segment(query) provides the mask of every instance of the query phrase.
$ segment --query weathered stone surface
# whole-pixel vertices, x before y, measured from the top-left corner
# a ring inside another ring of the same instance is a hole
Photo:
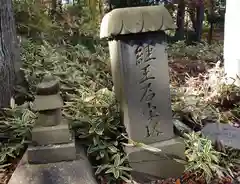
[[[169,82],[168,65],[167,56],[163,42],[164,38],[163,34],[158,33],[153,35],[143,34],[140,39],[138,36],[131,35],[131,40],[125,40],[117,42],[120,51],[119,55],[121,56],[119,61],[120,73],[114,75],[120,80],[116,89],[122,89],[117,93],[121,95],[122,110],[124,114],[124,121],[129,137],[135,141],[140,142],[147,143],[147,144],[170,139],[174,136],[173,130],[172,115]]]
[[[36,90],[37,95],[50,95],[57,94],[59,92],[60,88],[60,86],[59,81],[55,80],[51,79],[53,80],[48,81],[44,81],[38,85],[37,86],[37,92]]]
[[[32,141],[34,145],[44,145],[55,144],[66,143],[70,143],[72,140],[72,136],[68,125],[66,121],[64,121],[64,122],[58,125],[49,127],[37,127],[33,128],[32,133]]]
[[[103,17],[100,30],[100,38],[102,38],[120,35],[135,33],[147,32],[160,31],[170,29],[175,29],[176,27],[171,16],[168,11],[163,5],[158,5],[160,6],[150,6],[131,8],[127,8],[115,9],[110,12]]]
[[[27,154],[25,154],[23,158],[14,172],[8,184],[97,184],[97,183],[93,175],[93,172],[90,164],[82,148],[77,148],[77,159],[73,161],[61,162],[46,164],[36,164],[32,165],[27,163]]]
[[[126,148],[129,155],[130,166],[135,170],[133,171],[140,173],[152,176],[157,176],[162,178],[175,177],[179,177],[184,171],[184,164],[180,163],[173,159],[174,157],[176,158],[185,160],[185,154],[184,156],[185,146],[182,139],[178,138],[179,139],[173,139],[156,143],[149,145],[155,147],[162,150],[163,151],[159,153],[155,153],[145,150],[141,148]]]
[[[58,109],[63,107],[63,101],[60,95],[61,94],[57,94],[53,95],[49,95],[47,96],[37,95],[35,96],[35,100],[34,100],[32,109],[35,111],[42,111],[49,110]]]
[[[61,109],[53,109],[55,110],[40,111],[38,115],[38,117],[35,124],[36,127],[40,126],[47,127],[57,125],[61,123],[62,119],[62,114]]]
[[[76,153],[75,142],[73,141],[72,143],[62,144],[58,144],[43,146],[29,146],[27,150],[28,158],[28,162],[31,163],[42,164],[47,163],[51,163],[63,161],[67,161],[76,159]]]
[[[217,123],[210,123],[206,125],[202,130],[203,135],[204,135],[214,142],[216,140],[222,141],[222,143],[226,146],[231,147],[236,149],[240,149],[240,128],[238,128],[234,127],[229,124],[222,124],[218,125]]]
[[[169,83],[168,62],[164,44],[165,36],[164,30],[176,28],[168,11],[162,6],[153,6],[149,7],[126,8],[113,10],[104,17],[102,21],[100,33],[100,38],[108,38],[114,89],[117,99],[120,103],[122,119],[126,128],[128,135],[133,141],[142,142],[146,144],[155,146],[163,150],[164,154],[156,154],[140,149],[126,149],[129,154],[129,161],[135,172],[164,178],[169,177],[180,176],[184,170],[184,166],[172,159],[166,158],[166,154],[176,157],[184,158],[184,154],[185,148],[183,142],[176,140],[173,127]]]

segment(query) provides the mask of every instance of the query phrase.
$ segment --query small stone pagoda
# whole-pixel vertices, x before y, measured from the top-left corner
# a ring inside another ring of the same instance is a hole
[[[9,184],[97,184],[93,172],[92,167],[87,157],[86,152],[80,140],[76,141],[70,130],[68,121],[62,117],[61,109],[63,106],[63,101],[60,95],[60,85],[58,81],[49,75],[37,86],[35,100],[32,109],[39,114],[32,132],[32,142],[26,151],[9,181]]]
[[[43,82],[38,85],[36,91],[36,95],[35,100],[33,103],[33,110],[38,112],[38,117],[34,128],[32,132],[32,145],[29,146],[28,151],[28,162],[33,164],[36,163],[40,164],[45,163],[57,162],[62,161],[67,161],[76,159],[76,155],[75,142],[72,134],[69,129],[68,121],[62,117],[61,109],[63,106],[63,101],[60,95],[60,86],[58,80],[57,80],[50,76],[44,78]]]

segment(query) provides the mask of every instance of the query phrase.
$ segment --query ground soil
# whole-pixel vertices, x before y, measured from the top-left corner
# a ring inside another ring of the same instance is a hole
[[[171,62],[169,62],[170,70],[170,76],[172,76],[171,81],[177,81],[178,84],[182,83],[185,81],[186,73],[187,73],[192,76],[196,76],[200,73],[204,73],[208,69],[209,65],[206,65],[204,61],[194,60],[175,59]],[[154,182],[148,184],[205,184],[205,182],[204,181],[193,174],[192,174],[187,173],[183,175],[181,179],[174,179],[170,178],[165,180],[152,181]],[[16,167],[18,162],[19,162],[19,158],[21,158],[21,156],[18,158],[10,160],[8,161],[12,163],[6,170],[1,172],[1,169],[0,172],[0,184],[7,184],[8,181]],[[215,30],[213,36],[213,40],[223,40],[223,31],[221,30]],[[213,184],[233,184],[233,182],[228,178],[224,178],[221,180],[217,180],[212,183]],[[206,33],[202,36],[206,38]],[[240,178],[240,174],[239,172],[239,176]]]

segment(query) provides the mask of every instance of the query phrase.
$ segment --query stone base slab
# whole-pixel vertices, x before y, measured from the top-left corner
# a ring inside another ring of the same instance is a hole
[[[184,171],[184,166],[183,164],[178,162],[174,159],[171,158],[174,157],[178,157],[176,158],[185,160],[185,156],[184,154],[185,150],[185,146],[183,140],[180,138],[174,138],[172,139],[156,143],[149,145],[159,149],[163,151],[158,153],[154,153],[146,150],[144,150],[141,148],[126,148],[126,150],[129,155],[129,159],[130,165],[133,169],[134,172],[139,173],[143,176],[144,174],[150,176],[161,178],[177,177],[181,176]]]
[[[32,141],[34,145],[46,145],[53,144],[68,143],[72,142],[72,137],[68,124],[64,121],[63,123],[55,126],[47,127],[37,127],[33,128],[32,133]]]
[[[225,124],[221,123],[222,124],[214,123],[210,123],[206,125],[202,130],[203,135],[204,135],[213,142],[214,142],[217,140],[222,142],[223,146],[225,146],[240,150],[240,128],[234,127],[233,126],[229,124]]]
[[[18,165],[11,178],[8,184],[97,184],[93,174],[92,168],[87,158],[85,153],[81,147],[77,147],[77,159],[73,161],[62,162],[46,164],[28,164],[27,159],[27,152],[24,156]]]
[[[29,146],[27,150],[28,162],[31,163],[40,164],[57,162],[64,161],[75,160],[76,158],[76,153],[75,142],[71,142],[73,143],[64,144],[60,144],[43,146]]]

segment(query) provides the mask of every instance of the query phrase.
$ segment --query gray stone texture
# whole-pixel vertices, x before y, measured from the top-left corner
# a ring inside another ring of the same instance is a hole
[[[95,180],[91,166],[82,148],[77,148],[77,159],[73,161],[62,162],[43,164],[27,164],[27,155],[25,154],[12,176],[8,184],[97,184],[96,180]]]
[[[33,103],[33,110],[38,111],[53,110],[57,109],[61,109],[63,106],[63,101],[59,93],[60,89],[60,85],[58,80],[54,79],[54,77],[50,76],[45,76],[42,82],[39,84],[37,86],[35,99]]]
[[[35,124],[36,127],[43,126],[45,127],[57,125],[62,121],[62,114],[61,109],[55,109],[53,110],[41,111],[38,113],[38,117]]]
[[[27,150],[28,160],[29,163],[41,164],[44,163],[50,163],[63,161],[67,161],[76,159],[76,152],[75,143],[73,140],[72,143],[62,144],[58,144],[43,146],[29,146]]]
[[[55,144],[70,143],[72,140],[72,135],[69,129],[68,123],[66,121],[62,121],[64,122],[60,124],[55,126],[45,127],[34,127],[32,131],[32,139],[33,145],[44,145]]]
[[[165,51],[165,46],[163,42],[164,38],[164,33],[152,34],[147,34],[141,35],[141,37],[132,35],[123,40],[119,41],[121,59],[120,60],[120,68],[123,86],[122,98],[126,99],[125,106],[123,110],[124,116],[124,123],[127,128],[128,136],[135,141],[142,142],[147,144],[169,139],[174,136],[173,129],[171,104],[169,83],[168,64],[167,55]]]
[[[216,123],[210,123],[206,125],[202,130],[203,135],[204,135],[208,138],[214,142],[214,141],[218,140],[222,142],[224,146],[226,146],[237,149],[240,149],[240,128],[233,127],[232,125],[228,124],[219,124],[219,125]]]
[[[170,14],[164,6],[153,6],[149,7],[124,8],[112,11],[104,16],[101,26],[100,33],[100,38],[108,38],[114,89],[117,99],[120,103],[121,109],[121,116],[127,131],[129,138],[137,142],[141,142],[163,150],[159,155],[142,149],[125,148],[129,155],[129,161],[134,171],[142,174],[165,178],[170,177],[180,176],[184,170],[184,165],[171,158],[166,158],[166,154],[180,158],[185,159],[184,153],[185,149],[183,141],[175,138],[172,120],[172,114],[170,94],[168,64],[167,54],[165,50],[165,35],[164,30],[176,28]]]
[[[44,81],[38,85],[37,84],[37,88],[36,91],[37,95],[48,95],[57,94],[60,90],[60,85],[58,80],[52,79],[48,81]]]
[[[174,22],[170,14],[163,4],[156,6],[149,6],[122,8],[115,9],[110,12],[103,17],[100,29],[100,38],[109,38],[113,37],[120,35],[135,34],[151,32],[155,32],[167,30],[172,29],[176,29],[177,27]]]
[[[157,154],[141,149],[126,149],[129,155],[130,166],[133,168],[134,172],[140,173],[144,176],[146,175],[164,178],[171,177],[179,177],[184,171],[184,165],[169,157],[167,159],[165,154],[185,160],[185,146],[182,139],[176,139],[174,133],[173,128],[170,92],[167,54],[165,50],[164,37],[164,32],[150,33],[136,35],[131,35],[119,36],[117,40],[109,41],[112,72],[115,92],[121,106],[121,111],[123,119],[129,138],[137,142],[141,142],[154,147],[160,148],[163,153]]]
[[[135,172],[142,173],[143,175],[156,176],[164,178],[173,177],[177,177],[181,176],[184,170],[184,165],[181,163],[177,162],[174,158],[180,159],[181,160],[185,160],[185,154],[184,156],[185,147],[183,142],[184,141],[179,138],[175,138],[177,139],[173,139],[156,143],[155,143],[148,145],[159,149],[163,151],[158,153],[154,153],[146,150],[144,150],[141,148],[126,148],[129,155],[130,166],[134,169]]]
[[[61,94],[55,94],[53,95],[49,95],[45,96],[41,95],[37,95],[35,96],[35,100],[34,100],[32,109],[35,111],[40,111],[51,110],[58,109],[63,107],[63,101],[60,95]]]

